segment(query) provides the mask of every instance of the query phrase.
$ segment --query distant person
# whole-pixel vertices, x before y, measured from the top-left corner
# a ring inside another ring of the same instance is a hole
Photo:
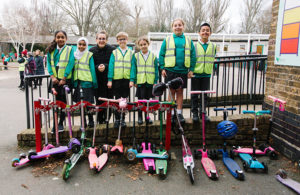
[[[1,59],[2,59],[6,56],[5,55],[2,51],[1,55]]]
[[[86,38],[82,37],[78,39],[77,44],[77,49],[74,53],[75,59],[74,74],[73,78],[75,91],[74,90],[74,94],[73,101],[78,102],[80,101],[80,88],[82,88],[84,97],[83,100],[87,101],[93,104],[94,104],[94,89],[98,87],[97,83],[97,79],[96,77],[94,61],[92,57],[93,53],[88,51],[88,41]],[[92,113],[88,113],[88,126],[92,128],[95,124],[94,125],[93,115]],[[86,123],[86,119],[84,118],[85,127],[87,126]]]
[[[4,67],[5,65],[4,70],[8,70],[8,63],[10,60],[9,54],[8,56],[7,54],[4,58],[3,63]]]
[[[138,38],[137,45],[141,52],[135,53],[132,66],[133,66],[134,74],[130,77],[133,77],[137,86],[136,96],[139,100],[146,99],[148,100],[153,97],[152,93],[153,85],[157,83],[158,77],[158,62],[156,56],[150,51],[148,49],[150,42],[146,36],[145,36]],[[138,112],[138,123],[140,126],[143,122],[143,119],[142,112],[140,109]],[[150,119],[149,121],[150,125],[152,122]],[[146,112],[145,114],[145,121],[146,119]]]
[[[28,52],[27,55],[27,59],[25,65],[25,71],[26,69],[25,74],[28,75],[35,75],[36,71],[36,65],[32,52]]]
[[[116,99],[123,98],[129,98],[130,89],[134,84],[134,79],[131,78],[132,68],[132,63],[134,52],[128,48],[127,44],[128,40],[128,34],[125,32],[119,32],[116,36],[117,41],[120,47],[114,50],[110,58],[109,64],[108,77],[108,82],[107,84],[108,88],[112,88]],[[115,111],[115,119],[114,128],[118,128],[120,123],[120,119],[122,116],[122,121],[121,126],[124,127],[126,126],[125,119],[125,112],[121,116],[119,112]]]
[[[113,98],[113,90],[107,87],[108,77],[107,79],[108,72],[108,68],[110,57],[112,53],[112,52],[115,48],[108,44],[108,35],[106,31],[102,30],[96,35],[96,39],[97,45],[94,47],[90,48],[90,52],[94,53],[93,54],[93,57],[97,79],[98,87],[95,91],[96,102],[97,106],[104,102],[97,99],[100,97],[109,98]],[[107,115],[105,110],[104,110],[100,112],[99,111],[97,122],[100,124],[105,123],[106,119],[106,115]]]
[[[40,50],[36,50],[35,53],[35,57],[34,57],[36,65],[36,75],[45,75],[44,67],[43,62],[43,58],[44,57],[40,56]],[[42,78],[37,78],[35,82],[35,89],[37,85],[40,85],[41,87],[42,83]]]
[[[67,84],[71,88],[71,83],[72,73],[74,65],[74,53],[72,47],[66,45],[67,35],[65,31],[60,30],[55,32],[54,39],[46,50],[47,56],[47,68],[51,79],[49,88],[50,92],[52,85],[56,89],[57,93],[56,99],[66,103],[65,90],[63,86]],[[60,133],[64,130],[63,123],[65,119],[65,113],[61,109],[60,115],[60,119],[58,125],[58,129]],[[54,134],[55,130],[53,127],[52,131]]]
[[[177,105],[177,110],[179,121],[183,124],[185,121],[182,110],[183,100],[183,89],[187,87],[187,75],[190,67],[194,65],[196,61],[195,54],[195,48],[191,38],[184,35],[184,30],[185,24],[183,20],[178,18],[173,21],[171,25],[173,31],[172,35],[167,37],[162,43],[159,55],[159,60],[160,68],[162,69],[161,73],[164,78],[165,76],[165,82],[171,81],[173,79],[178,77],[182,78],[183,82],[183,86],[175,90],[171,89],[172,96],[175,98]],[[173,110],[172,113],[172,122],[175,122],[175,115]]]
[[[191,66],[189,74],[192,83],[191,86],[191,90],[200,90],[202,91],[210,89],[210,80],[213,69],[216,52],[216,45],[208,40],[211,34],[211,28],[208,23],[204,23],[200,26],[199,33],[200,37],[200,41],[197,42],[195,46],[196,50],[196,64]],[[192,94],[191,97],[192,106],[191,111],[193,116],[192,117],[194,122],[199,122],[199,115],[198,113],[202,114],[202,105],[201,101],[202,99],[202,95],[196,94]],[[208,101],[208,97],[206,93],[204,96],[205,100],[204,105],[204,109],[206,109]],[[208,115],[205,115],[205,121],[209,121]],[[198,102],[198,98],[200,95],[200,102]]]
[[[19,60],[18,58],[19,67],[20,83],[20,85],[18,87],[22,90],[26,89],[25,88],[24,83],[24,75],[26,60],[27,52],[25,49],[21,54]]]

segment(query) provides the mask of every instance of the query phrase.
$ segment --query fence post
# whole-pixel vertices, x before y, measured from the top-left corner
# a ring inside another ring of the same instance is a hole
[[[42,143],[41,140],[41,112],[39,111],[40,103],[39,101],[34,101],[34,108],[35,124],[35,132],[36,148],[36,152],[40,152],[41,150]]]

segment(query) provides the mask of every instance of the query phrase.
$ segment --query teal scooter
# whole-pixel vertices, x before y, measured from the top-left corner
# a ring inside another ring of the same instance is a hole
[[[252,156],[249,154],[243,153],[239,153],[239,155],[243,163],[243,167],[246,172],[250,169],[254,170],[254,171],[258,170],[262,170],[264,173],[268,173],[268,167],[263,161],[262,163],[257,160],[255,150],[256,152],[256,134],[258,130],[257,126],[256,128],[256,124],[257,116],[259,116],[264,114],[268,114],[272,113],[268,110],[256,111],[251,111],[245,110],[244,109],[243,114],[254,114],[254,126],[252,130],[253,130],[253,152]]]

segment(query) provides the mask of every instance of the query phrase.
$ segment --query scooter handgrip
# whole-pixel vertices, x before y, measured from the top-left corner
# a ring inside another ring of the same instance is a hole
[[[138,100],[139,103],[149,103],[147,102],[152,103],[157,103],[160,101],[158,100]]]
[[[286,101],[280,99],[273,96],[270,96],[269,94],[268,98],[272,100],[274,101],[272,102],[278,102],[282,104],[286,104]]]
[[[119,103],[119,100],[111,99],[99,97],[98,100],[103,101],[109,102],[107,101]]]
[[[262,111],[258,111],[257,114],[257,115],[270,114],[272,112],[269,110],[260,110]]]
[[[231,107],[233,108],[227,108],[227,110],[233,111],[231,110],[236,110],[236,107]]]
[[[66,85],[64,87],[66,92],[69,93],[70,92],[70,88]]]
[[[205,91],[191,91],[190,94],[203,94],[201,93],[205,94],[212,93],[217,93],[215,91],[207,90]]]
[[[214,108],[214,111],[223,111],[225,109],[223,108]]]
[[[174,102],[167,101],[158,102],[161,104],[164,105],[172,105],[173,103]]]
[[[255,114],[255,111],[251,110],[245,110],[244,109],[243,114]]]

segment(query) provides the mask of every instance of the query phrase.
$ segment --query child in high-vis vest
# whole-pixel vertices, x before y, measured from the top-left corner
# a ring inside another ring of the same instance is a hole
[[[27,50],[26,50],[22,51],[22,52],[18,60],[19,66],[20,83],[21,84],[17,87],[20,88],[20,90],[24,90],[25,89],[24,82],[24,75],[26,60]]]
[[[191,66],[190,71],[188,76],[192,79],[192,83],[191,90],[210,90],[210,78],[213,71],[214,62],[216,53],[216,45],[208,40],[211,34],[211,28],[208,23],[204,23],[200,26],[199,33],[200,37],[200,41],[197,42],[195,46],[196,54],[196,62],[195,66]],[[201,103],[202,95],[200,95],[200,103],[198,103],[198,99],[199,95],[196,94],[191,95],[192,108],[191,110],[194,123],[199,121],[199,114],[202,114],[202,105]],[[208,99],[207,93],[204,97],[205,98],[204,105],[206,110]],[[209,119],[206,115],[204,120],[209,121]]]
[[[67,35],[65,31],[60,30],[55,32],[54,36],[54,40],[51,42],[50,46],[46,48],[47,58],[47,68],[51,79],[50,81],[49,90],[51,93],[51,85],[55,88],[58,93],[56,99],[66,103],[65,91],[63,86],[66,84],[70,87],[71,85],[71,81],[72,73],[74,65],[74,53],[72,47],[66,45]],[[60,113],[60,118],[58,126],[59,132],[61,132],[64,130],[63,123],[65,119],[65,114],[62,110]],[[52,131],[54,134],[54,127]]]
[[[96,75],[94,66],[93,53],[88,51],[88,41],[86,38],[82,37],[78,39],[77,44],[77,49],[74,53],[75,59],[75,63],[73,77],[73,81],[74,81],[73,85],[75,89],[73,99],[74,102],[79,102],[80,100],[80,87],[82,88],[84,97],[83,100],[87,101],[93,104],[94,102],[94,88],[98,88]],[[88,117],[89,122],[88,125],[90,127],[94,127],[93,115],[89,112]],[[85,122],[86,124],[86,119]]]
[[[135,74],[135,83],[137,84],[137,88],[136,97],[138,97],[138,99],[148,99],[148,100],[153,97],[152,92],[153,85],[157,83],[158,77],[158,64],[156,56],[150,51],[148,49],[150,43],[147,37],[145,35],[144,37],[140,37],[137,42],[138,47],[141,51],[139,52],[134,54],[133,69],[134,72],[133,77]],[[138,123],[140,126],[143,122],[142,112],[140,109],[138,112]],[[152,123],[151,119],[148,123]],[[145,114],[145,118],[146,120],[146,116]]]
[[[134,84],[134,78],[131,78],[132,74],[132,64],[134,52],[127,47],[128,38],[128,34],[124,32],[119,32],[116,37],[119,47],[113,51],[109,61],[108,78],[108,82],[107,84],[108,88],[113,88],[113,93],[116,99],[129,97],[130,89]],[[115,112],[115,119],[114,128],[118,128],[120,121],[120,112]],[[121,126],[124,127],[126,126],[125,120],[125,113],[122,116],[122,121]]]
[[[185,122],[182,112],[183,96],[183,89],[187,87],[187,75],[190,67],[194,65],[196,60],[195,57],[195,50],[194,45],[190,37],[185,36],[183,32],[184,30],[184,21],[181,19],[175,19],[172,24],[173,35],[167,37],[163,42],[160,50],[159,59],[160,68],[162,69],[161,73],[164,78],[165,76],[165,83],[177,77],[181,77],[184,83],[179,89],[175,90],[171,89],[172,96],[176,99],[178,116],[181,123]],[[176,121],[175,120],[175,116],[172,110],[172,122]],[[174,97],[176,93],[176,98]]]

